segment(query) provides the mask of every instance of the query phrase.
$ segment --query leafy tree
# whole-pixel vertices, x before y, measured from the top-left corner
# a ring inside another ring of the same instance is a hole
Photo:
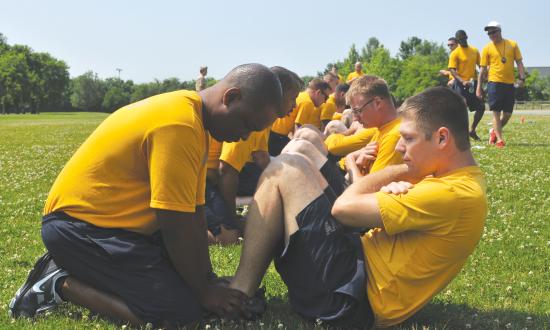
[[[375,53],[379,48],[383,48],[384,47],[377,38],[371,36],[363,48],[361,50],[361,54],[362,60],[366,63],[370,62]]]
[[[366,64],[364,68],[365,72],[369,74],[378,76],[386,80],[388,84],[389,88],[392,93],[397,89],[397,81],[399,78],[401,71],[401,62],[399,59],[391,57],[389,50],[382,46],[373,50],[371,55],[369,53],[370,59]]]
[[[28,95],[29,77],[29,68],[24,54],[11,50],[1,55],[0,58],[0,104],[2,113],[8,113],[12,112],[19,113],[23,112],[25,108],[25,99]]]
[[[106,92],[104,83],[98,78],[97,74],[91,71],[85,73],[71,80],[71,85],[72,93],[70,97],[72,107],[80,111],[95,112],[102,111],[102,104]]]
[[[131,96],[134,89],[133,81],[129,80],[128,81],[124,81],[119,78],[109,78],[105,80],[104,84],[106,91],[103,99],[102,106],[102,110],[111,113],[120,108],[130,103]]]
[[[436,58],[426,55],[413,55],[402,62],[402,68],[401,73],[396,83],[397,87],[395,90],[394,95],[400,103],[406,98],[420,92],[429,87],[437,86],[441,84],[440,78],[438,74],[438,71],[444,64]]]
[[[339,67],[339,72],[344,78],[345,79],[350,72],[354,71],[354,66],[356,62],[361,61],[361,58],[356,48],[355,44],[352,44],[349,51],[348,50],[348,55],[344,60],[340,69]]]

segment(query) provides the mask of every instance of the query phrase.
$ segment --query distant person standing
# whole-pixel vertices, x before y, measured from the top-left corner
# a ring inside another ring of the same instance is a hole
[[[454,78],[450,72],[451,71],[443,69],[438,71],[441,76],[445,76],[449,79],[446,85],[450,88],[452,88]],[[450,54],[458,47],[458,43],[456,38],[451,36],[448,40],[447,45],[449,49]]]
[[[358,61],[359,62],[356,62],[354,67],[355,69],[355,71],[350,73],[347,77],[346,82],[346,83],[351,85],[356,79],[364,75],[364,74],[362,71],[362,63]]]
[[[338,84],[339,83],[344,83],[343,77],[338,72],[338,68],[336,66],[332,66],[330,73],[331,73],[337,76],[339,80]]]
[[[455,37],[460,46],[450,53],[448,68],[453,78],[452,89],[464,98],[470,111],[476,111],[470,128],[469,135],[474,140],[479,141],[480,139],[476,132],[476,128],[483,116],[485,109],[485,105],[481,100],[476,97],[475,92],[477,85],[476,65],[480,65],[480,55],[478,50],[467,42],[468,37],[464,30],[459,30],[455,33]]]
[[[514,61],[516,62],[519,74],[518,87],[522,87],[525,80],[525,71],[522,60],[522,55],[516,42],[512,40],[502,38],[501,31],[501,24],[495,21],[491,21],[484,28],[488,35],[491,41],[483,49],[480,62],[481,69],[479,75],[476,95],[481,100],[483,96],[481,85],[488,71],[488,81],[487,90],[489,107],[493,114],[493,127],[490,131],[489,143],[494,144],[499,148],[503,148],[505,144],[502,133],[503,128],[507,123],[511,117],[515,101],[514,70]]]
[[[196,80],[196,85],[195,87],[197,92],[202,90],[206,89],[206,78],[208,67],[206,66],[201,66],[199,71],[200,73]]]

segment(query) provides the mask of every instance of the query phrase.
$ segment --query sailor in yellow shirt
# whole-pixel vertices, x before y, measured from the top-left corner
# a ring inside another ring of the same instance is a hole
[[[327,101],[332,91],[330,85],[326,82],[318,78],[315,78],[309,82],[308,86],[304,92],[301,92],[296,100],[296,108],[292,111],[297,111],[295,123],[297,127],[308,124],[315,126],[319,129],[321,128],[320,111],[319,107]]]
[[[453,84],[454,77],[453,76],[449,70],[445,70],[441,69],[443,70],[439,70],[439,76],[443,76],[448,78],[447,86],[451,88]],[[458,47],[458,43],[455,37],[452,37],[448,39],[447,46],[449,48],[449,52],[451,55],[453,51]]]
[[[362,148],[347,155],[345,160],[346,168],[348,172],[350,182],[369,173],[373,173],[387,166],[402,163],[401,154],[395,150],[395,148],[400,137],[399,132],[399,127],[400,121],[387,85],[383,79],[375,76],[366,75],[358,79],[351,87],[346,96],[356,119],[367,129],[377,128],[377,130],[372,137],[372,141]],[[353,162],[355,166],[349,166]]]
[[[362,178],[349,187],[336,199],[327,182],[308,159],[298,154],[285,154],[274,159],[261,179],[249,213],[239,267],[229,286],[250,295],[255,292],[268,265],[273,257],[276,269],[287,286],[292,309],[310,321],[318,319],[338,326],[341,320],[356,320],[353,324],[345,323],[345,327],[364,328],[395,325],[404,321],[426,304],[457,275],[481,237],[487,210],[486,189],[483,176],[470,150],[467,110],[461,97],[446,87],[435,87],[408,99],[402,107],[401,138],[396,149],[403,154],[404,164],[390,166]],[[350,232],[351,228],[370,229],[364,237]]]
[[[338,84],[345,83],[345,82],[341,74],[338,73],[338,68],[336,66],[332,66],[330,73],[338,77]]]
[[[480,64],[480,55],[478,49],[468,44],[468,36],[464,30],[458,30],[455,34],[456,39],[460,45],[451,54],[449,59],[448,68],[454,78],[453,83],[451,88],[465,99],[469,110],[475,112],[469,134],[472,139],[479,141],[480,139],[476,132],[477,125],[481,120],[485,110],[485,106],[484,102],[476,97],[475,92],[477,85],[477,77],[476,66]]]
[[[236,141],[269,126],[281,111],[282,96],[281,85],[276,75],[262,64],[246,64],[237,67],[216,84],[199,92],[179,91],[154,96],[119,109],[98,126],[67,163],[52,186],[45,205],[41,236],[49,252],[39,260],[25,284],[10,303],[12,316],[26,315],[30,316],[49,310],[64,298],[104,315],[140,327],[148,323],[158,326],[178,327],[198,321],[205,309],[221,315],[235,312],[248,298],[241,293],[212,283],[204,214],[207,147],[209,134],[219,141]],[[38,282],[42,283],[41,290],[31,290]]]
[[[479,83],[476,90],[477,97],[481,100],[483,97],[483,92],[481,86],[488,72],[488,81],[487,88],[489,108],[493,113],[493,127],[490,132],[489,143],[501,148],[505,146],[502,132],[504,127],[508,122],[512,115],[513,109],[515,102],[514,69],[514,61],[517,65],[519,77],[517,84],[521,88],[525,81],[525,71],[520,50],[516,42],[512,40],[503,39],[501,32],[501,26],[499,22],[492,21],[486,25],[485,30],[492,41],[483,48],[480,63],[481,68],[478,79]]]
[[[320,132],[324,131],[325,127],[332,119],[333,115],[337,109],[336,98],[335,100],[336,89],[339,80],[337,75],[336,75],[331,72],[329,72],[323,76],[323,80],[328,83],[332,91],[332,92],[326,102],[319,106],[321,125],[322,126],[318,128],[322,131]]]
[[[362,63],[360,62],[356,62],[354,66],[355,71],[348,74],[346,81],[346,83],[351,85],[356,79],[364,75],[364,74],[362,71]]]
[[[268,164],[270,160],[268,152],[268,138],[271,128],[267,128],[262,131],[251,133],[248,139],[235,142],[225,142],[220,146],[214,143],[210,147],[209,159],[214,158],[210,161],[218,166],[208,172],[217,177],[215,181],[209,179],[206,186],[207,192],[205,209],[208,226],[210,243],[218,243],[223,245],[236,243],[242,234],[242,222],[236,215],[236,196],[250,196],[254,194],[257,182],[262,171]],[[270,69],[278,76],[283,92],[283,110],[278,116],[286,116],[289,111],[294,108],[296,98],[303,85],[301,78],[293,72],[282,67],[276,66]]]

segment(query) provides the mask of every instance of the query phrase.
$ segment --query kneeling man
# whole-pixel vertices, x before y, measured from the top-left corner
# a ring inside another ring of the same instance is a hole
[[[285,153],[273,160],[263,174],[248,217],[240,263],[230,287],[253,296],[271,260],[287,286],[292,308],[307,319],[319,319],[338,326],[390,326],[403,322],[424,306],[457,275],[481,237],[487,210],[486,189],[483,176],[471,153],[468,132],[468,114],[463,99],[447,88],[437,86],[410,98],[402,105],[400,133],[401,137],[396,148],[403,156],[404,164],[390,166],[361,178],[354,183],[337,198],[311,160],[301,153]],[[371,229],[361,237],[352,228]]]

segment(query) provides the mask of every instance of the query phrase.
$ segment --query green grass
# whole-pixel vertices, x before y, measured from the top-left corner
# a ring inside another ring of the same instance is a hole
[[[415,316],[399,327],[403,329],[449,329],[464,328],[487,329],[533,329],[550,328],[550,116],[525,116],[525,123],[521,124],[517,115],[505,129],[505,135],[508,145],[502,151],[478,142],[474,146],[474,152],[487,178],[490,209],[483,238],[460,275],[428,305]],[[62,167],[79,145],[106,116],[105,114],[82,113],[54,113],[35,115],[5,115],[0,117],[0,329],[75,329],[88,328],[115,329],[120,327],[91,316],[87,311],[68,305],[58,309],[50,315],[33,320],[13,320],[8,317],[7,305],[36,259],[44,250],[40,237],[40,219],[42,208],[50,187]],[[250,324],[212,323],[201,327],[231,328],[249,326],[268,329],[289,328],[312,328],[317,326],[304,322],[291,312],[288,305],[286,288],[271,266],[264,281],[269,301],[269,309],[263,319]],[[240,246],[224,248],[212,246],[211,255],[215,270],[222,275],[232,275],[238,263]],[[486,138],[490,116],[486,114],[478,131]]]

